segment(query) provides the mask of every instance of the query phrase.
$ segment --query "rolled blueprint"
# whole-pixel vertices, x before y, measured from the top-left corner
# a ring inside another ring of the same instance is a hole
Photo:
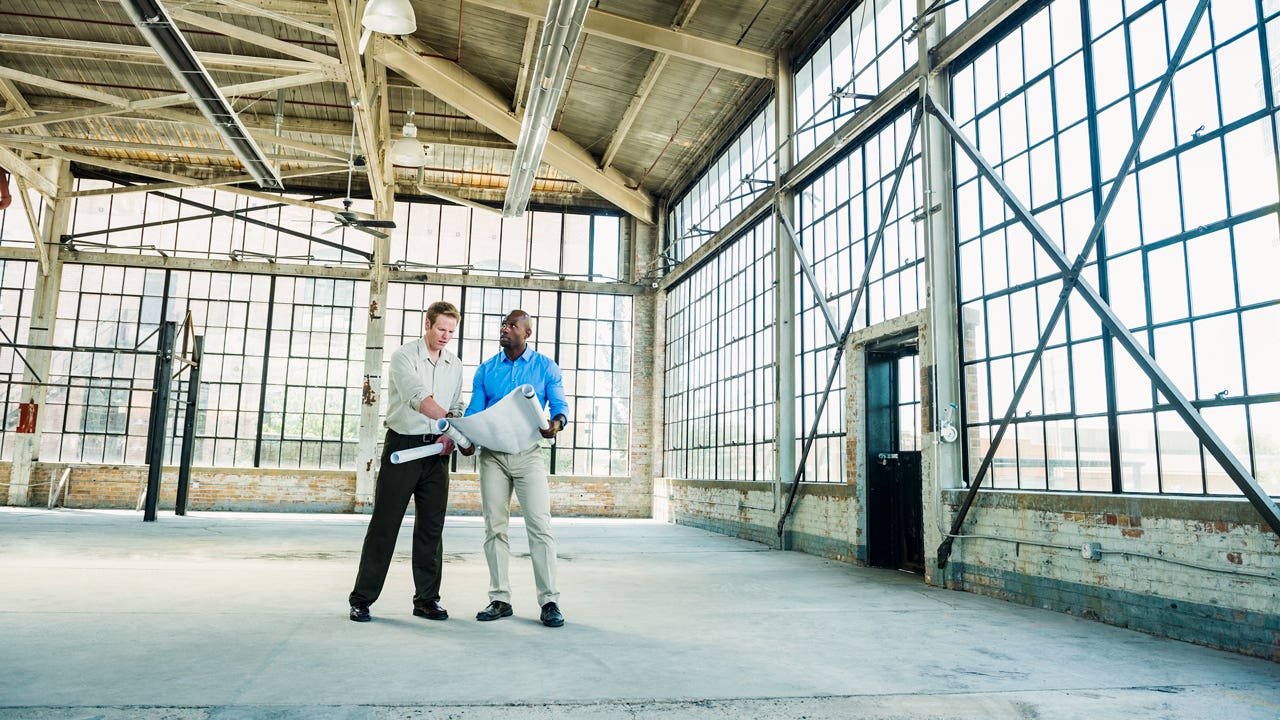
[[[409,461],[441,454],[444,449],[444,445],[440,443],[434,443],[426,445],[395,452],[392,453],[390,459],[393,464],[400,464]]]
[[[521,393],[532,405],[534,412],[534,416],[538,423],[539,428],[545,430],[549,428],[549,422],[545,414],[541,405],[537,400],[536,393],[532,385],[528,384],[522,384],[518,389]]]
[[[488,451],[507,453],[523,453],[537,446],[543,439],[539,429],[549,427],[549,423],[532,387],[526,384],[518,387],[483,411],[465,417],[448,419],[450,428],[463,436],[471,443]]]
[[[438,420],[436,424],[437,432],[445,435],[452,439],[457,446],[464,449],[472,447],[471,441],[456,429],[452,425],[449,419],[443,418]]]

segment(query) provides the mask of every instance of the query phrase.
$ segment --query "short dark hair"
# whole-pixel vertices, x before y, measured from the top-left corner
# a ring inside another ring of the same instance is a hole
[[[439,301],[431,304],[427,309],[426,314],[427,323],[429,326],[433,325],[437,318],[441,316],[450,317],[459,323],[461,320],[461,316],[458,310],[453,304],[446,301]]]

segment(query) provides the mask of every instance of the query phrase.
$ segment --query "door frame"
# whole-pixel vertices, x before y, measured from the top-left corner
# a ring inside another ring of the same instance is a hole
[[[847,447],[846,479],[850,487],[852,501],[848,505],[851,550],[859,564],[869,565],[868,542],[868,469],[866,399],[867,353],[900,347],[904,344],[915,344],[919,353],[921,372],[927,379],[932,351],[925,330],[927,311],[922,309],[852,333],[846,347],[845,408]],[[930,455],[928,448],[932,438],[930,411],[932,400],[928,391],[921,392],[921,460],[922,513],[924,518],[932,517],[937,502]],[[925,520],[923,529],[925,549],[925,580],[929,581],[932,543],[936,545],[934,527]]]

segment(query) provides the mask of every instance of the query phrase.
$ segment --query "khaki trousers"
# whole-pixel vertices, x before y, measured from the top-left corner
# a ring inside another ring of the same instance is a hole
[[[484,550],[490,575],[489,599],[511,603],[511,591],[508,571],[510,555],[509,538],[510,498],[514,489],[523,513],[533,567],[539,607],[559,599],[556,583],[556,549],[551,527],[550,501],[546,465],[541,448],[535,447],[528,451],[512,454],[481,450],[478,462],[482,509],[485,526]]]

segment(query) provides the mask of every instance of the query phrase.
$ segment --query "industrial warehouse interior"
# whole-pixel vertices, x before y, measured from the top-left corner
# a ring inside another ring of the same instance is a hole
[[[339,720],[481,718],[1280,718],[1280,131],[1280,0],[6,0],[0,4],[0,370],[6,381],[0,451],[0,719]],[[493,595],[481,474],[490,450],[451,454],[440,566],[447,623],[418,613],[412,501],[371,621],[357,623],[351,593],[386,463],[392,353],[423,338],[434,302],[452,302],[461,316],[447,347],[460,360],[464,404],[480,366],[508,346],[504,317],[526,311],[532,347],[561,368],[568,424],[531,455],[546,467],[564,627],[540,619],[539,522],[511,499],[511,617],[473,620]]]

